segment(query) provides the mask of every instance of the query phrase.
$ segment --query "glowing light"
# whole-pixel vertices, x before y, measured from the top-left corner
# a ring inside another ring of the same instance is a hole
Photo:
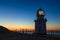
[[[40,16],[41,15],[44,15],[44,12],[43,11],[39,11]]]

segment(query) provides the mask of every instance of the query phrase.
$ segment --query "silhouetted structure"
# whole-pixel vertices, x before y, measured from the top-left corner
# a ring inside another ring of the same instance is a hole
[[[2,26],[0,26],[0,33],[5,33],[10,32],[8,29]]]
[[[37,34],[41,34],[45,35],[46,33],[46,21],[47,21],[45,17],[44,19],[45,13],[45,11],[40,8],[37,12],[37,16],[36,14],[37,18],[35,21],[35,33]]]

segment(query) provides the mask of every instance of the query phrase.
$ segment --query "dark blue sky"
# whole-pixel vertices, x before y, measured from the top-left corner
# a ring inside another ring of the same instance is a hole
[[[0,0],[0,25],[5,25],[3,26],[8,25],[17,25],[30,26],[34,26],[34,21],[36,18],[36,13],[39,8],[43,8],[41,9],[45,10],[46,17],[48,21],[47,20],[47,25],[51,27],[55,26],[59,28],[60,26],[60,0],[1,0],[3,1]]]

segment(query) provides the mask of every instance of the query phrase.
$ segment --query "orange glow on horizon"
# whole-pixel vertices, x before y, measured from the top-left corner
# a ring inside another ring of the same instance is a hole
[[[2,25],[4,26],[8,29],[12,31],[18,31],[23,30],[34,31],[35,30],[34,26],[19,26],[21,25],[18,26],[14,25],[16,26],[10,25]],[[60,28],[55,26],[51,27],[53,26],[47,26],[46,29],[47,31],[52,30],[60,30]]]
[[[9,27],[8,29],[13,31],[17,31],[24,30],[34,31],[36,29],[33,27],[16,27],[12,28],[14,27]],[[48,31],[53,30],[51,31],[56,30],[60,30],[60,28],[54,27],[47,27],[46,30]]]
[[[32,26],[33,27],[28,26],[28,27],[23,26],[25,27],[21,26],[8,26],[10,27],[6,26],[6,28],[12,31],[19,31],[23,30],[34,31],[35,28]]]
[[[6,28],[13,31],[19,31],[23,30],[34,31],[34,27],[18,27],[14,28],[12,27],[8,27],[10,28]]]
[[[52,31],[56,30],[56,31],[60,30],[60,28],[56,27],[47,27],[47,31]]]

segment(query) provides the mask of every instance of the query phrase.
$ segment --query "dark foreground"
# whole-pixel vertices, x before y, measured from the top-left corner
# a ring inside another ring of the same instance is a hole
[[[0,35],[0,40],[60,40],[60,37],[56,36],[50,37],[52,36],[46,35],[48,36],[44,35],[43,36],[41,35],[36,35],[30,34],[26,34],[14,33],[4,33],[6,34],[2,33]]]

